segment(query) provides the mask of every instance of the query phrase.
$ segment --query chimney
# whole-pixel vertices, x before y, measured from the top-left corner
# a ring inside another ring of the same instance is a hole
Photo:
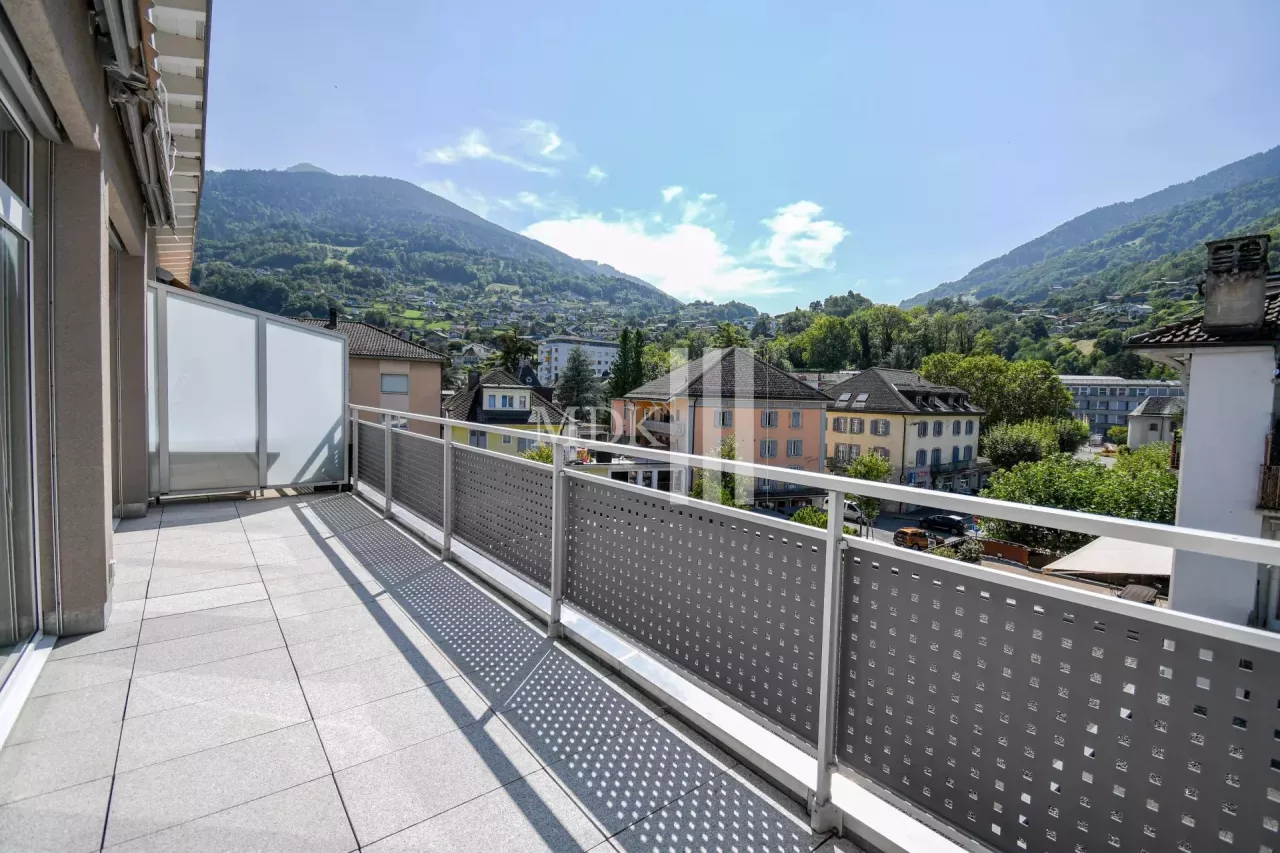
[[[1264,317],[1268,263],[1269,235],[1263,234],[1207,242],[1208,260],[1203,288],[1205,307],[1203,326],[1206,330],[1217,330],[1227,332],[1242,332],[1255,331],[1261,327]]]
[[[338,326],[338,308],[335,306],[331,306],[329,310],[329,316],[328,321],[325,327],[332,330],[336,330]]]
[[[473,389],[477,387],[479,383],[480,375],[479,370],[472,369],[468,371],[467,384],[468,389]]]

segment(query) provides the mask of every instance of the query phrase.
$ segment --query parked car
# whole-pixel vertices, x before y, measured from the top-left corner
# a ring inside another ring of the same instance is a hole
[[[932,537],[925,530],[914,527],[904,527],[894,532],[893,543],[897,546],[922,551],[929,549],[933,545]]]
[[[847,522],[851,522],[857,524],[863,524],[867,522],[862,512],[854,500],[846,498],[844,502],[843,518]],[[829,498],[823,500],[823,511],[829,511]]]
[[[962,516],[950,514],[936,514],[924,518],[919,521],[919,526],[926,529],[941,531],[957,535],[966,535],[968,528],[968,524]]]

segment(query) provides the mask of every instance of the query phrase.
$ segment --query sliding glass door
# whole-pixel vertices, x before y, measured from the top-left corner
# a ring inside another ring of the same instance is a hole
[[[29,267],[31,224],[29,205],[29,137],[0,102],[0,686],[38,627],[35,559],[32,430],[31,316]]]

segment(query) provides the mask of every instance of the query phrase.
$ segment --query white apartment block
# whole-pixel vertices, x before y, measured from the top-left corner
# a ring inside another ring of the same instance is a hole
[[[1060,375],[1060,379],[1072,394],[1071,417],[1088,421],[1093,434],[1105,434],[1111,426],[1128,425],[1128,413],[1134,410],[1148,397],[1181,397],[1185,394],[1180,381],[1133,379],[1127,379],[1116,376]]]
[[[548,338],[539,343],[538,354],[538,379],[544,385],[550,385],[557,381],[567,365],[570,352],[578,345],[586,350],[596,376],[603,377],[610,375],[620,348],[619,343],[568,335],[562,335]]]

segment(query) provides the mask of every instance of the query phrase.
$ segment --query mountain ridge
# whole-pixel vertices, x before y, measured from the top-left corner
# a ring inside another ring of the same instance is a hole
[[[1116,230],[1269,178],[1280,176],[1280,145],[1215,169],[1196,178],[1169,186],[1139,198],[1096,208],[1062,223],[1044,234],[974,268],[958,280],[944,283],[900,302],[904,308],[925,303],[934,298],[971,295],[977,298],[1015,295],[1019,278],[1057,256],[1107,237]]]

